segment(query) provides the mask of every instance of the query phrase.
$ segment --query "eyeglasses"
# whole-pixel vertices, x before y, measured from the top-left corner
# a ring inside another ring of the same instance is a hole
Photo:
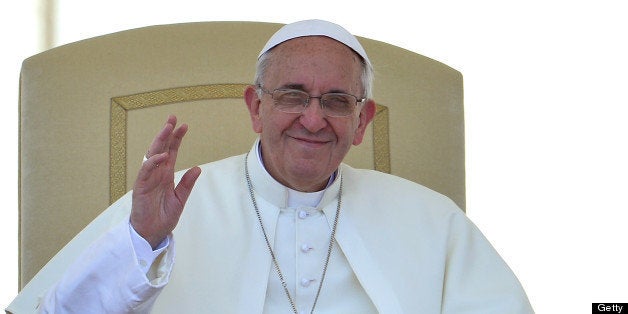
[[[309,104],[312,98],[319,99],[323,113],[327,116],[332,117],[344,117],[352,114],[357,104],[364,102],[366,98],[359,99],[354,95],[343,93],[326,93],[316,97],[310,95],[304,91],[293,89],[276,89],[271,92],[258,85],[257,88],[266,94],[270,94],[274,101],[275,108],[286,113],[302,113]]]

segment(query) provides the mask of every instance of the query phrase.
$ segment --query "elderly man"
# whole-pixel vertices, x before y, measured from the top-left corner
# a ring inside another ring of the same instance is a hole
[[[132,191],[106,211],[111,213],[92,222],[113,226],[82,253],[57,284],[31,308],[42,312],[101,313],[312,313],[529,313],[533,311],[517,279],[483,236],[452,201],[417,184],[379,172],[354,169],[341,163],[352,145],[359,145],[376,108],[370,97],[372,70],[367,54],[355,38],[340,26],[324,21],[312,20],[288,24],[274,35],[260,53],[255,83],[244,92],[253,130],[260,134],[249,153],[197,167],[180,174],[173,173],[178,150],[188,126],[177,126],[177,118],[171,115],[150,146]]]

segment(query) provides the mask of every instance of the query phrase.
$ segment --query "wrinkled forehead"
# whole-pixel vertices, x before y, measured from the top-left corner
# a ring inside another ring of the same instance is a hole
[[[285,25],[274,34],[268,41],[264,47],[259,53],[258,58],[268,51],[281,44],[292,39],[303,37],[318,36],[324,36],[335,40],[347,46],[362,58],[366,64],[370,65],[370,61],[363,47],[355,37],[344,28],[336,24],[327,21],[319,20],[306,20]]]
[[[363,72],[364,64],[360,56],[348,47],[332,39],[322,36],[309,36],[291,39],[276,46],[265,55],[267,62],[266,70],[267,74],[264,79],[264,84],[299,86],[305,90],[307,85],[315,83],[324,89],[357,92],[361,90],[361,76]]]

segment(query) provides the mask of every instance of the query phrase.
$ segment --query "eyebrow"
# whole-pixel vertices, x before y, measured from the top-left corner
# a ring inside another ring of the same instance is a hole
[[[286,84],[279,87],[281,89],[292,89],[299,90],[307,92],[305,88],[304,84],[297,84],[299,83],[292,84],[288,83],[290,84]],[[334,89],[330,90],[325,92],[326,93],[347,93],[346,91],[339,89]]]
[[[292,89],[293,89],[305,91],[305,89],[303,84],[285,84],[287,85],[283,85],[279,88]]]

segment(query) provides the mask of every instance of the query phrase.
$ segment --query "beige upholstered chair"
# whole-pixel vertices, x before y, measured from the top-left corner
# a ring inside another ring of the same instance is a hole
[[[244,22],[205,22],[147,27],[89,39],[49,50],[25,60],[22,67],[20,96],[19,271],[20,287],[24,286],[54,254],[113,201],[130,189],[144,154],[154,134],[160,129],[168,114],[173,113],[191,127],[179,155],[179,169],[246,152],[257,136],[252,130],[242,96],[243,87],[252,82],[256,55],[272,33],[279,28],[278,24]],[[379,106],[377,116],[362,145],[353,149],[346,161],[353,166],[389,172],[423,184],[452,198],[464,209],[465,201],[462,74],[443,64],[397,47],[377,41],[361,38],[376,70],[374,96]]]

